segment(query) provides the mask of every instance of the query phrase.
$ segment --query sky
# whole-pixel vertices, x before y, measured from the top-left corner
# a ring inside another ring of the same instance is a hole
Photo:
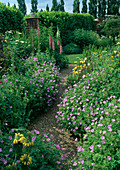
[[[51,10],[52,4],[52,0],[38,0],[38,4],[37,8],[38,6],[38,11],[42,10],[40,9],[46,10],[46,6],[48,3],[49,9],[50,10]],[[65,5],[64,6],[66,12],[68,12],[72,13],[73,11],[73,4],[74,0],[64,0]],[[12,6],[15,4],[16,4],[17,9],[18,7],[18,5],[17,0],[0,0],[0,2],[5,3],[7,6],[9,1],[11,7]],[[30,14],[31,4],[31,0],[25,0],[25,1],[27,8],[27,14]],[[80,1],[80,9],[82,5],[82,0],[78,0]],[[60,0],[57,0],[58,3]]]

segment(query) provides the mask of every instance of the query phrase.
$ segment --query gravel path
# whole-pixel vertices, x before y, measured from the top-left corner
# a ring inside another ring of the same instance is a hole
[[[31,124],[31,128],[40,131],[41,133],[43,132],[52,134],[56,137],[53,139],[54,144],[59,144],[61,148],[64,148],[63,151],[64,154],[68,154],[68,159],[71,160],[76,155],[77,151],[77,142],[70,136],[72,135],[67,132],[62,131],[62,130],[58,125],[56,122],[56,118],[55,117],[59,109],[57,105],[61,102],[61,100],[60,98],[64,92],[67,86],[66,85],[68,75],[72,72],[72,69],[76,66],[71,64],[70,66],[69,64],[69,68],[63,69],[61,72],[61,76],[62,82],[60,84],[59,94],[56,101],[55,101],[53,105],[50,109],[48,113],[42,114]],[[69,170],[69,167],[68,168]]]

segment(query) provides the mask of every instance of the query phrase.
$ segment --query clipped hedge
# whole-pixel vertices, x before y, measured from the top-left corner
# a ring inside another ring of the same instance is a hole
[[[20,10],[16,8],[16,9],[12,7],[8,7],[4,4],[0,2],[0,32],[4,33],[8,30],[15,30],[22,31],[25,27],[26,23],[24,19],[24,17]]]
[[[94,30],[95,27],[94,22],[94,17],[92,15],[88,14],[71,13],[63,12],[58,11],[58,12],[53,11],[51,12],[39,12],[35,14],[35,17],[40,17],[40,21],[43,26],[50,27],[52,22],[53,28],[54,33],[56,33],[57,27],[58,25],[60,32],[63,46],[64,44],[65,46],[68,42],[68,33],[75,30],[76,29],[82,28],[86,30]],[[30,15],[25,16],[28,17],[30,17]]]

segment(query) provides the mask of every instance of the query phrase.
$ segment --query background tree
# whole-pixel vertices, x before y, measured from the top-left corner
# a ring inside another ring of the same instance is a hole
[[[59,8],[59,12],[60,11],[64,12],[65,11],[64,6],[64,0],[60,0]]]
[[[58,0],[52,0],[52,6],[51,11],[58,11],[58,6],[59,8],[57,1]]]
[[[83,4],[82,9],[82,13],[87,13],[87,0],[82,0],[82,6]]]
[[[98,0],[98,17],[100,18],[105,16],[106,12],[106,0]]]
[[[114,15],[119,14],[120,0],[107,0],[107,14],[110,15]]]
[[[37,0],[31,0],[31,5],[32,7],[31,12],[37,13],[38,12],[37,8],[38,2]]]
[[[10,3],[8,1],[8,6],[10,6]]]
[[[89,4],[89,13],[95,17],[96,19],[97,15],[97,0],[90,0],[88,4]]]
[[[111,18],[113,19],[109,18],[111,19],[107,19],[107,21],[104,21],[105,23],[104,27],[102,31],[104,32],[102,33],[105,33],[108,37],[111,36],[113,37],[113,41],[115,44],[115,36],[118,36],[120,32],[120,17],[115,17],[117,18]]]
[[[13,7],[16,8],[16,4],[14,4]]]
[[[46,11],[49,12],[49,7],[47,3],[46,7]]]
[[[73,13],[80,13],[80,4],[79,0],[74,0],[73,5]]]
[[[26,3],[25,5],[25,0],[17,0],[19,9],[23,14],[25,16],[27,12]]]

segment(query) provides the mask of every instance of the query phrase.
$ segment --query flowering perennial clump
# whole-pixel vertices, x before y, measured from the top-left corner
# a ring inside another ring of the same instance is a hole
[[[25,154],[23,155],[22,155],[20,159],[21,161],[24,165],[28,165],[32,164],[32,157],[30,157],[30,155]]]

